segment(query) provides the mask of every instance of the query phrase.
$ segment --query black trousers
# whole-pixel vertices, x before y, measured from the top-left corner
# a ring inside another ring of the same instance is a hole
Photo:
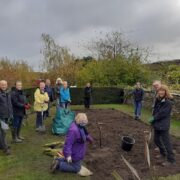
[[[85,97],[84,100],[84,104],[85,108],[88,108],[89,110],[91,102],[91,98],[89,98]]]
[[[166,156],[168,161],[171,162],[175,162],[175,159],[171,143],[170,140],[169,133],[168,129],[167,131],[165,130],[166,131],[162,130],[154,130],[154,141],[158,148],[159,148],[161,155]]]
[[[46,117],[49,117],[50,103],[49,101],[48,105],[48,109],[45,111]]]

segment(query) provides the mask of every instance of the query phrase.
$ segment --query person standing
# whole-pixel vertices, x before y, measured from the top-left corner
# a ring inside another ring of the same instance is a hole
[[[134,109],[135,116],[135,120],[140,120],[141,113],[142,107],[142,103],[144,95],[144,91],[141,86],[140,82],[138,82],[137,81],[136,86],[132,93],[133,95],[134,103],[135,111]]]
[[[157,93],[160,88],[161,88],[162,84],[160,80],[156,80],[152,82],[154,83],[152,85],[155,92],[154,93],[153,103],[152,107],[152,111],[153,111],[155,104]]]
[[[22,83],[21,81],[17,81],[15,84],[15,88],[13,92],[12,90],[11,97],[12,104],[13,110],[13,121],[11,130],[12,132],[12,138],[14,143],[18,143],[23,142],[21,141],[25,139],[24,138],[20,136],[21,126],[22,128],[22,122],[24,117],[26,113],[26,108],[27,110],[31,107],[30,106],[27,102],[26,96],[25,95],[22,89]]]
[[[159,149],[159,150],[161,157],[166,158],[167,158],[167,161],[161,164],[164,166],[171,165],[175,164],[175,157],[173,152],[172,145],[170,141],[169,133],[170,127],[170,122],[172,107],[172,100],[171,102],[172,97],[167,86],[163,85],[162,84],[160,88],[157,92],[157,94],[152,118],[149,121],[151,124],[154,130],[154,141],[157,146]]]
[[[89,109],[90,107],[92,95],[92,91],[91,84],[89,83],[87,83],[85,88],[84,91],[84,104],[85,108]]]
[[[54,99],[53,94],[53,89],[51,85],[51,81],[48,79],[46,79],[46,81],[45,85],[46,83],[45,88],[45,93],[46,91],[49,97],[48,109],[47,109],[46,113],[46,117],[51,117],[49,116],[50,102],[53,102]]]
[[[1,80],[0,83],[0,149],[2,149],[5,154],[8,155],[10,154],[10,150],[7,144],[6,137],[6,131],[8,128],[8,123],[11,123],[12,121],[13,113],[11,101],[11,96],[7,89],[8,85],[7,86],[7,81],[3,80]]]
[[[58,108],[60,104],[59,99],[60,101],[60,90],[62,86],[63,82],[61,78],[57,78],[56,83],[54,90],[55,96],[57,102],[56,103],[57,108]]]
[[[47,110],[48,109],[49,97],[47,93],[46,91],[45,93],[45,85],[44,81],[41,81],[39,85],[39,88],[36,89],[34,96],[35,100],[34,105],[34,109],[36,112],[36,131],[41,131],[41,130],[46,128],[43,126],[43,122],[45,117],[45,113]]]
[[[60,107],[65,108],[67,108],[71,101],[70,95],[70,91],[69,90],[67,81],[65,81],[64,80],[63,85],[60,89]]]

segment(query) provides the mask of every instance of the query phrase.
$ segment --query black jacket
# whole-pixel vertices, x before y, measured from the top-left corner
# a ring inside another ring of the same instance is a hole
[[[160,100],[156,99],[154,108],[153,113],[154,120],[152,124],[152,126],[153,126],[155,130],[169,130],[170,126],[170,119],[172,107],[172,102],[169,100],[168,99],[164,99]]]
[[[56,95],[54,95],[56,99],[59,99],[60,97],[60,89],[62,85],[59,85],[57,84],[54,89],[54,94]]]
[[[143,89],[134,89],[134,91],[132,92],[134,100],[137,101],[142,101],[144,96],[144,92]]]
[[[24,105],[27,104],[26,96],[25,95],[22,90],[16,90],[18,89],[14,90],[11,94],[11,97],[13,109],[13,115],[16,116],[24,116],[25,114],[25,109]]]
[[[9,92],[8,91],[4,91],[0,90],[0,119],[5,119],[12,118],[13,114],[12,106],[11,101],[11,96]]]
[[[84,98],[91,98],[92,90],[92,88],[90,87],[85,87],[84,92]]]

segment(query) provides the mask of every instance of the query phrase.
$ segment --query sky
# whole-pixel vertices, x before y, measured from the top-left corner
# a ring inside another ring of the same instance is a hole
[[[153,61],[175,59],[180,58],[180,0],[0,0],[0,57],[7,57],[12,60],[19,59],[24,59],[35,69],[39,69],[40,62],[43,58],[40,52],[43,46],[40,34],[45,33],[49,34],[54,38],[56,42],[62,46],[68,47],[75,56],[81,57],[91,55],[82,46],[83,43],[97,37],[98,32],[121,31],[126,38],[142,47],[149,47],[152,51],[151,60]]]

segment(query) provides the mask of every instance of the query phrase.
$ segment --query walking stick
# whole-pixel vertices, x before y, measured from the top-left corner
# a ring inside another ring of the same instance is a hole
[[[44,123],[44,116],[43,105],[42,103],[41,110],[41,114],[42,126],[40,128],[40,132],[45,132],[46,130]]]

